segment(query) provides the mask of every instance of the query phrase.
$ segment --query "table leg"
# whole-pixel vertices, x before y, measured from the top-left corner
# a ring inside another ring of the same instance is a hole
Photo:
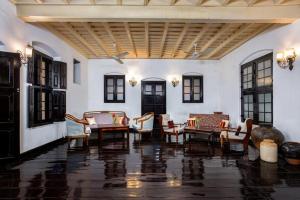
[[[102,131],[103,130],[99,129],[99,136],[98,134],[99,145],[102,141]]]
[[[127,129],[127,148],[129,148],[129,145],[130,141],[128,140],[130,140],[129,136],[130,132],[129,134],[129,129]]]

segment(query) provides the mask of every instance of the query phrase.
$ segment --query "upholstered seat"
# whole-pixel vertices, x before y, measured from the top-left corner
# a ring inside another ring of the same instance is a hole
[[[175,135],[176,137],[176,143],[178,143],[178,135],[184,132],[185,125],[183,124],[174,124],[174,126],[173,127],[169,127],[170,115],[168,114],[161,114],[159,120],[160,127],[161,131],[161,136],[163,137],[165,135]]]
[[[144,114],[142,117],[139,117],[132,119],[135,120],[135,124],[132,125],[132,128],[139,133],[139,141],[142,133],[150,132],[151,134],[153,130],[154,118],[154,113],[152,112]]]
[[[81,120],[69,114],[66,114],[65,118],[66,120],[67,134],[66,138],[68,139],[68,146],[70,149],[70,144],[71,140],[74,140],[83,139],[83,146],[88,146],[88,138],[90,134],[90,128],[88,127],[84,127],[89,124],[88,123],[86,120]]]
[[[238,140],[242,140],[247,136],[244,134],[240,134],[238,135],[237,136],[235,132],[228,132],[228,138],[231,139]],[[222,131],[220,135],[221,138],[223,136],[225,139],[227,136],[227,131]]]
[[[249,151],[248,150],[248,145],[251,134],[252,128],[252,123],[253,123],[252,119],[248,119],[250,118],[246,119],[244,125],[246,126],[244,127],[239,126],[236,130],[232,129],[229,129],[222,131],[220,135],[221,145],[222,149],[224,147],[224,143],[225,141],[230,142],[239,142],[243,143],[244,151],[245,152]],[[243,127],[244,130],[246,129],[246,132],[242,131],[241,131]]]

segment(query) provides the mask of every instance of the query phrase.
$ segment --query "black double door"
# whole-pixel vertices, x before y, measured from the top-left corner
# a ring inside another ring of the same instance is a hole
[[[166,82],[164,81],[142,81],[142,106],[141,111],[142,109],[142,115],[148,112],[154,112],[155,115],[154,120],[154,133],[159,133],[159,115],[161,114],[165,114],[166,112]]]
[[[20,106],[19,102],[20,84],[19,80],[20,72],[20,59],[19,54],[14,53],[0,52],[0,105],[1,109],[0,116],[0,160],[10,158],[16,157],[19,153],[19,110]]]

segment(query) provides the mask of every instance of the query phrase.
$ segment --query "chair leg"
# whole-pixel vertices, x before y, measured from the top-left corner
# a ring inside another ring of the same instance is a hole
[[[248,152],[248,142],[244,141],[243,144],[243,149],[245,154],[249,153]]]
[[[224,136],[222,135],[220,139],[221,146],[222,150],[224,148],[223,144],[224,146]]]
[[[68,149],[70,149],[70,141],[71,141],[69,136],[67,140],[68,144]]]

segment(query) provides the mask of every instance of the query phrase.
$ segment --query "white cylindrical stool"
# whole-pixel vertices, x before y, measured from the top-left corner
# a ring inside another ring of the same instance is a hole
[[[261,160],[265,161],[266,162],[276,163],[278,160],[278,147],[276,143],[273,140],[269,139],[264,139],[260,144],[260,156]]]

